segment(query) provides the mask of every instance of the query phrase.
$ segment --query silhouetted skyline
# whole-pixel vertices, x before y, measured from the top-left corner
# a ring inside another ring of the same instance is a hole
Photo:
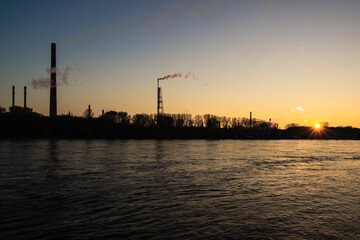
[[[251,110],[260,119],[271,119],[282,127],[289,123],[296,123],[300,125],[312,125],[317,122],[329,122],[331,126],[347,126],[360,127],[359,70],[360,1],[230,1],[98,1],[63,1],[59,2],[27,1],[3,2],[0,14],[2,37],[0,41],[0,106],[8,108],[12,105],[11,86],[15,85],[19,89],[27,85],[27,105],[43,115],[49,115],[49,89],[44,89],[50,77],[50,45],[53,41],[57,47],[57,69],[59,86],[57,90],[57,114],[73,113],[79,117],[90,103],[95,116],[100,116],[102,109],[128,112],[133,115],[137,113],[156,113],[157,105],[156,79],[181,72],[183,76],[160,83],[165,113],[211,114],[233,117],[248,117]],[[15,102],[22,102],[23,94],[15,94]],[[35,89],[32,85],[33,80],[37,81],[39,87]]]

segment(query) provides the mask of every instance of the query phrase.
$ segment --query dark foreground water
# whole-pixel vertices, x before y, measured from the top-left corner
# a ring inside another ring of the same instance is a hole
[[[251,141],[241,140],[205,141],[155,141],[55,140],[0,140],[0,239],[212,239],[360,239],[360,141],[313,141],[309,140]]]

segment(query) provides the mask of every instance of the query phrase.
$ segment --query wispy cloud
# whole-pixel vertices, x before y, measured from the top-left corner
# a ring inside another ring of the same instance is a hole
[[[303,106],[298,106],[296,109],[299,111],[305,112],[305,110],[301,107]]]
[[[301,107],[303,106],[299,106],[294,109],[290,109],[290,112],[294,113],[297,112],[307,112]]]

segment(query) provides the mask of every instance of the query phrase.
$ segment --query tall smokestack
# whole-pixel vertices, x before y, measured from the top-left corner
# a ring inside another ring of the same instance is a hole
[[[157,79],[157,114],[158,116],[164,113],[163,104],[161,89],[161,87],[159,85],[159,80],[162,80],[160,79],[161,78]]]
[[[56,117],[57,115],[57,106],[56,87],[56,45],[55,43],[51,43],[51,73],[50,94],[50,117]]]
[[[15,107],[15,87],[13,84],[12,89],[12,107]]]
[[[252,126],[252,112],[250,112],[250,129]]]
[[[27,90],[26,86],[24,86],[24,108],[26,108],[26,98]]]

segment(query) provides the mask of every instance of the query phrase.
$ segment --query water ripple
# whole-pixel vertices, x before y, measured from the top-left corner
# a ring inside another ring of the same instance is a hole
[[[265,141],[228,140],[212,141],[152,141],[59,140],[15,140],[0,140],[0,239],[360,239],[360,141],[301,141],[297,140]]]

